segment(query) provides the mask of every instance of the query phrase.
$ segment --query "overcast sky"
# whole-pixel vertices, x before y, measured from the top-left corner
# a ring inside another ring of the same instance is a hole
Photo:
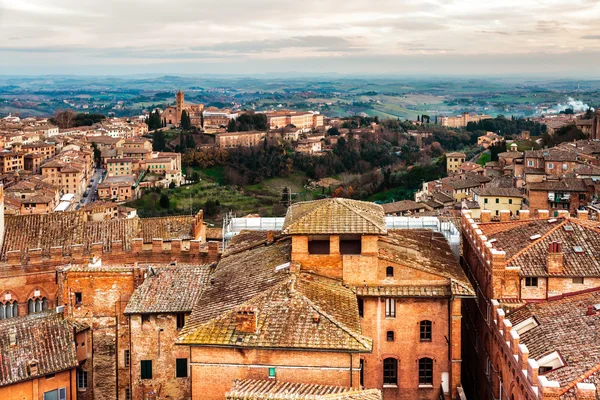
[[[280,72],[367,74],[508,74],[600,77],[600,0],[318,0],[19,0],[0,0],[0,74],[80,73],[85,74],[176,73],[237,73],[242,74]]]

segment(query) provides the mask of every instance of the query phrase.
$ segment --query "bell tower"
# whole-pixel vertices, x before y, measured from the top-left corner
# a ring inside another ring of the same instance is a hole
[[[181,121],[181,118],[182,112],[184,108],[184,94],[180,89],[176,94],[176,116],[178,125]]]

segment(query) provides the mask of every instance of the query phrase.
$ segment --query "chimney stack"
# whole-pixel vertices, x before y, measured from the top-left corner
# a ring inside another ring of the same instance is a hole
[[[238,309],[236,317],[236,333],[256,333],[257,327],[257,322],[256,318],[257,310],[255,307],[242,307]]]
[[[267,244],[272,244],[274,241],[274,231],[270,230],[269,230],[265,233],[267,233]]]
[[[208,242],[208,263],[214,263],[218,262],[219,257],[218,256],[218,242]]]
[[[561,247],[561,242],[557,241],[553,241],[549,246],[548,254],[547,259],[547,270],[549,274],[554,274],[559,275],[564,274],[564,258]]]

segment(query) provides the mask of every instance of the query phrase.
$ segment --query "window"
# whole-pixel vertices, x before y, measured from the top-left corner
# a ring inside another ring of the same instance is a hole
[[[511,199],[509,199],[508,202],[509,204],[513,204],[513,200]]]
[[[82,304],[82,293],[80,292],[75,292],[75,304],[78,305]]]
[[[5,303],[0,303],[0,320],[5,319],[6,319],[18,316],[18,304],[16,300],[12,300],[14,301],[9,301]]]
[[[532,160],[528,160],[527,162],[527,166],[529,167],[533,167],[534,165],[534,161]]]
[[[424,320],[420,322],[420,341],[422,342],[431,341],[432,339],[432,322],[428,320]]]
[[[275,367],[269,367],[269,378],[275,378],[276,376],[276,371]]]
[[[339,245],[341,254],[361,254],[361,237],[352,235],[345,235],[340,237],[340,243]]]
[[[125,400],[131,400],[131,396],[130,389],[126,388],[128,389],[125,389]]]
[[[66,388],[61,388],[47,392],[45,392],[43,396],[43,400],[66,400]]]
[[[47,299],[45,297],[41,298],[37,297],[39,298],[35,298],[28,300],[28,311],[30,314],[39,312],[43,311],[47,309],[48,303]]]
[[[584,278],[582,277],[576,277],[572,278],[572,283],[575,284],[583,284],[584,282]]]
[[[393,318],[395,318],[396,314],[396,300],[392,298],[386,298],[385,301],[386,307],[385,312],[386,317]]]
[[[176,361],[176,377],[179,378],[183,378],[188,377],[188,362],[187,358],[177,358]]]
[[[142,324],[145,322],[149,322],[150,316],[149,314],[141,314],[141,318]]]
[[[393,277],[394,275],[394,268],[392,266],[388,266],[387,268],[386,266],[386,277]]]
[[[88,372],[78,368],[77,371],[77,389],[81,391],[87,390],[88,386]]]
[[[548,163],[548,169],[553,169],[554,167],[553,163]]]
[[[152,360],[141,360],[141,379],[152,379]]]
[[[484,198],[484,204],[487,204],[488,202],[488,198]]]
[[[394,331],[387,331],[387,333],[386,337],[388,342],[393,342],[394,340]]]
[[[565,171],[567,170],[567,165],[568,164],[564,163],[562,165],[562,170]]]
[[[125,367],[129,367],[130,363],[130,350],[124,350],[124,365]]]
[[[538,285],[538,277],[526,277],[525,280],[525,286],[530,287],[537,287]]]
[[[330,242],[329,237],[325,236],[315,236],[313,237],[309,237],[308,242],[308,250],[309,254],[330,254]]]
[[[185,321],[185,314],[183,313],[178,313],[177,315],[176,328],[179,330],[183,328]]]
[[[499,202],[499,198],[496,198],[495,201],[496,204],[500,203]]]
[[[420,358],[419,361],[419,385],[433,385],[433,362],[431,358]]]
[[[384,360],[383,366],[384,370],[384,374],[383,382],[384,386],[389,385],[397,386],[397,381],[398,361],[393,358],[388,358]]]
[[[364,300],[359,298],[358,300],[357,298],[358,305],[358,309],[359,317],[364,317]]]
[[[364,359],[360,359],[360,367],[359,378],[359,382],[360,386],[364,386]]]

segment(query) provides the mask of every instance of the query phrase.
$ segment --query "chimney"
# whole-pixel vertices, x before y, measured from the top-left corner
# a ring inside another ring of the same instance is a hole
[[[549,247],[547,259],[547,270],[549,274],[555,274],[559,275],[564,274],[564,258],[561,247],[561,242],[555,241],[549,244]]]
[[[236,333],[256,333],[257,327],[257,322],[256,317],[257,311],[255,307],[242,307],[238,309],[236,317]]]
[[[549,211],[547,210],[538,210],[538,215],[539,219],[547,219],[549,216]]]
[[[267,243],[270,244],[274,242],[274,231],[270,230],[269,230],[265,233],[267,233]]]
[[[577,219],[583,220],[587,220],[589,215],[587,214],[589,214],[587,210],[577,210]]]
[[[314,313],[312,319],[313,323],[319,323],[320,321],[320,315],[318,313]]]
[[[491,221],[491,211],[489,210],[481,210],[481,214],[480,217],[481,223],[486,223]]]
[[[519,213],[519,219],[522,220],[529,220],[530,216],[530,210],[520,210]]]
[[[586,316],[591,316],[596,314],[595,309],[594,311],[594,306],[590,306],[592,305],[588,306],[587,309]]]
[[[214,263],[218,262],[218,242],[208,242],[208,263]]]
[[[500,213],[500,221],[503,222],[509,222],[511,218],[509,210],[500,210],[499,215]]]
[[[597,400],[596,393],[596,386],[592,383],[587,383],[581,382],[576,384],[576,400]]]

